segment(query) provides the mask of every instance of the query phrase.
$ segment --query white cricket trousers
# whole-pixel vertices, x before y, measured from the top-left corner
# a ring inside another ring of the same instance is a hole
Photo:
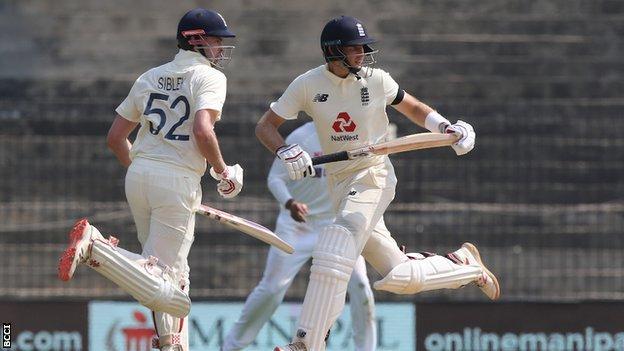
[[[154,256],[162,263],[173,269],[181,287],[188,292],[189,286],[189,268],[187,259],[191,245],[194,239],[195,215],[194,211],[200,204],[202,195],[199,175],[189,170],[165,163],[138,157],[134,159],[127,172],[125,182],[126,196],[136,225],[138,238],[142,246],[142,257]],[[159,338],[168,337],[184,346],[184,351],[188,351],[188,325],[185,321],[161,312],[153,312],[154,324]]]
[[[310,220],[304,223],[293,221],[288,212],[282,211],[278,217],[275,232],[284,240],[290,243],[296,249],[290,256],[272,247],[270,248],[262,279],[247,298],[241,315],[226,337],[222,350],[227,351],[241,350],[251,344],[282,301],[286,292],[296,275],[307,261],[311,258],[321,230],[332,222],[332,219]],[[355,350],[360,351],[375,351],[377,340],[373,293],[367,276],[365,263],[363,258],[359,257],[349,282],[347,290],[350,299],[352,324]]]

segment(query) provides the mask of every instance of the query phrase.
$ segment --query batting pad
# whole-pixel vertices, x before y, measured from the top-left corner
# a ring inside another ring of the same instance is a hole
[[[313,253],[313,260],[311,270],[310,279],[304,301],[297,333],[297,339],[302,341],[306,344],[308,351],[321,351],[325,349],[325,336],[330,328],[342,311],[345,301],[348,282],[357,258],[359,254],[356,250],[355,240],[351,232],[342,226],[330,225],[321,232],[317,245]]]
[[[140,255],[135,254],[116,247],[108,242],[99,239],[93,241],[90,256],[87,262],[89,266],[116,284],[135,298],[138,302],[152,310],[167,313],[179,318],[184,318],[190,312],[190,297],[175,284],[171,282],[171,278],[167,271],[169,269],[158,267],[156,258],[147,259]]]
[[[173,345],[177,345],[181,347],[181,350],[187,351],[189,350],[188,329],[188,321],[182,318],[177,318],[164,312],[153,312],[153,318],[156,329],[157,336],[155,339],[159,348],[169,344]],[[189,291],[188,286],[184,286],[183,289],[187,295]]]
[[[420,292],[441,289],[457,289],[476,280],[482,273],[482,268],[478,265],[462,265],[456,264],[444,257],[436,255],[421,259],[410,259],[394,267],[386,277],[374,283],[375,290],[383,290],[399,294],[414,294]]]

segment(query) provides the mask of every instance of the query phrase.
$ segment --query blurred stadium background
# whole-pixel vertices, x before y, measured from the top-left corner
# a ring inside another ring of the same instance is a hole
[[[209,177],[203,181],[205,203],[272,227],[278,209],[264,183],[272,157],[253,136],[254,123],[295,76],[322,63],[318,40],[323,23],[338,14],[350,14],[362,19],[379,42],[378,66],[389,71],[401,86],[452,119],[463,117],[474,125],[478,135],[476,150],[459,160],[448,149],[393,155],[399,181],[397,196],[386,215],[386,223],[398,241],[412,250],[446,252],[467,240],[476,243],[501,280],[503,302],[539,302],[622,301],[624,294],[624,130],[624,0],[411,0],[280,1],[276,0],[192,1],[0,0],[0,282],[0,299],[3,303],[127,299],[121,291],[83,266],[70,285],[56,280],[56,263],[73,221],[86,216],[105,233],[115,233],[125,248],[140,250],[123,190],[124,171],[105,146],[105,135],[117,106],[140,73],[174,57],[176,23],[185,11],[198,5],[220,11],[238,36],[233,60],[227,68],[228,94],[223,117],[217,128],[225,159],[242,164],[246,171],[245,190],[235,201],[220,200]],[[195,300],[242,301],[261,277],[267,246],[204,218],[198,218],[196,240],[190,255],[192,296]],[[404,296],[376,293],[377,301],[429,303],[484,302],[477,288]],[[286,297],[298,302],[306,291],[307,271],[302,272]],[[397,125],[399,136],[419,131],[390,108],[391,121]],[[286,124],[285,133],[307,120],[302,115],[298,122]],[[371,280],[380,278],[371,270]]]

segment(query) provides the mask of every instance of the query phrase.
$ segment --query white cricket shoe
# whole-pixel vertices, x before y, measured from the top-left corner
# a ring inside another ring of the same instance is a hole
[[[274,351],[307,351],[307,348],[303,342],[294,342],[296,343],[292,343],[282,346],[275,347]]]
[[[478,250],[475,245],[465,242],[460,249],[448,255],[455,256],[462,264],[475,265],[479,265],[482,269],[482,274],[475,282],[485,295],[492,300],[497,300],[500,296],[500,289],[498,281],[496,277],[485,265],[482,260]]]
[[[63,281],[69,281],[73,276],[76,268],[79,263],[86,262],[89,257],[89,249],[93,239],[103,238],[99,231],[94,227],[89,224],[86,218],[84,218],[77,221],[69,233],[69,244],[60,258],[58,266],[58,277]]]

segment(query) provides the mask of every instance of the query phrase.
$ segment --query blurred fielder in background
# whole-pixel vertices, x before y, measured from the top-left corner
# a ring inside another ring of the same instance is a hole
[[[333,212],[323,167],[316,167],[315,176],[299,181],[291,181],[282,161],[276,158],[270,170],[267,181],[269,189],[280,205],[280,211],[276,225],[276,233],[295,248],[295,252],[289,256],[271,246],[262,279],[247,299],[240,317],[225,339],[223,351],[240,350],[252,343],[262,327],[269,319],[282,301],[286,292],[299,270],[312,256],[313,249],[318,240],[321,230],[333,221]],[[350,299],[354,344],[357,351],[375,351],[377,341],[374,311],[374,298],[366,272],[366,267],[363,257],[358,256],[347,289]],[[315,155],[321,155],[321,149],[313,123],[309,122],[293,131],[286,139],[287,143],[300,145]],[[381,222],[379,228],[386,229]]]
[[[323,351],[326,334],[343,309],[347,284],[356,261],[360,254],[384,277],[374,284],[374,288],[401,294],[413,294],[418,292],[446,288],[454,289],[475,282],[490,299],[498,299],[500,291],[496,277],[485,267],[475,246],[467,243],[457,250],[445,256],[425,254],[419,259],[409,259],[386,232],[372,230],[380,225],[384,213],[395,194],[396,179],[392,164],[387,156],[375,156],[351,161],[326,164],[330,192],[336,216],[334,222],[323,229],[314,250],[310,279],[293,343],[274,350],[291,350]],[[321,35],[321,46],[327,63],[301,75],[292,82],[277,102],[273,103],[257,124],[256,134],[260,141],[282,161],[291,178],[296,180],[316,175],[309,154],[299,144],[286,144],[277,129],[286,119],[296,119],[300,111],[306,112],[314,121],[323,152],[327,154],[381,142],[386,137],[388,122],[385,106],[390,105],[416,124],[436,133],[454,133],[460,138],[452,147],[459,156],[467,153],[474,147],[475,134],[471,125],[462,121],[452,124],[444,117],[400,88],[386,71],[366,67],[373,63],[374,50],[369,46],[376,41],[369,36],[362,22],[352,17],[343,16],[326,23]]]
[[[143,251],[140,255],[118,248],[116,238],[106,239],[84,219],[77,222],[69,235],[70,243],[59,262],[59,278],[70,280],[78,263],[85,263],[129,293],[142,304],[152,310],[157,337],[153,342],[158,349],[170,351],[188,351],[188,323],[183,322],[190,309],[188,253],[194,238],[195,212],[200,203],[202,196],[200,180],[206,169],[206,161],[211,164],[210,174],[219,181],[217,188],[220,195],[227,198],[236,196],[243,186],[243,170],[239,165],[227,166],[222,158],[213,125],[219,120],[226,95],[226,77],[216,68],[229,61],[233,46],[222,46],[222,39],[233,37],[220,13],[204,9],[194,9],[185,14],[179,22],[177,34],[179,51],[173,61],[147,71],[136,80],[127,97],[116,110],[117,114],[108,133],[107,144],[123,166],[128,168],[125,181],[126,196],[132,212]],[[133,145],[127,138],[139,123],[141,126]]]

